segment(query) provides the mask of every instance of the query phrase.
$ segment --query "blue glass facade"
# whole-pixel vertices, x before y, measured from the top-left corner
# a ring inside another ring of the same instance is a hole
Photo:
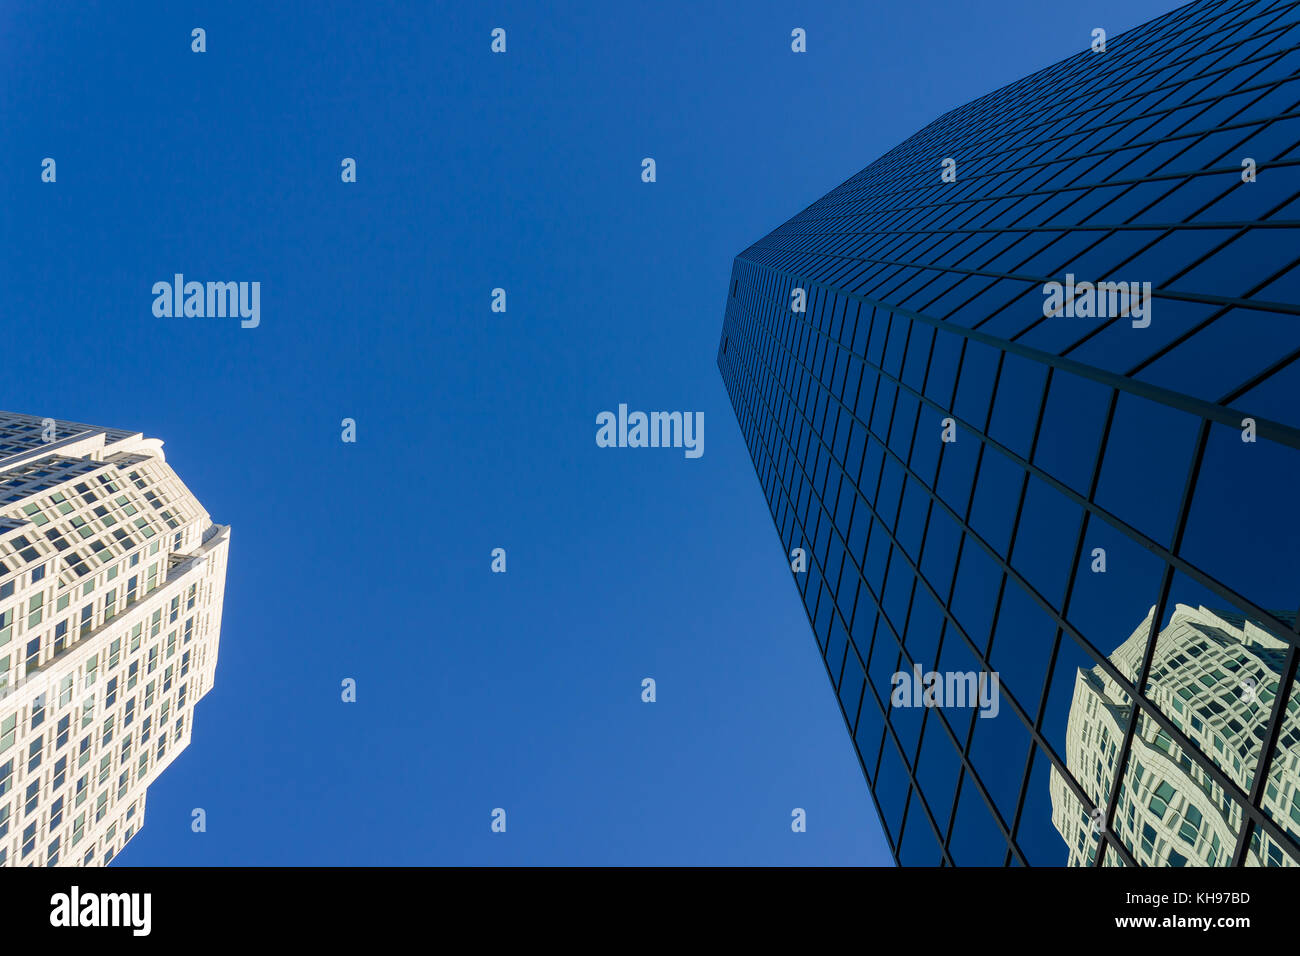
[[[1300,696],[1294,687],[1300,578],[1300,6],[1294,0],[1195,2],[944,115],[741,253],[734,263],[717,361],[894,856],[904,865],[1296,865],[1300,857]]]

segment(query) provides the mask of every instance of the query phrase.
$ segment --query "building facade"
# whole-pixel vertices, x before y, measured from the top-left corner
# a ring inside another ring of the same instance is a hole
[[[166,463],[161,442],[133,432],[0,412],[0,865],[106,865],[139,830],[144,820],[147,787],[190,742],[194,704],[211,688],[217,655],[230,528],[217,525]]]
[[[1293,0],[1198,0],[944,115],[742,252],[733,265],[717,362],[893,855],[904,865],[1295,865],[1300,856],[1296,655],[1300,593],[1300,331],[1300,6]],[[993,688],[997,706],[954,693],[960,686]]]

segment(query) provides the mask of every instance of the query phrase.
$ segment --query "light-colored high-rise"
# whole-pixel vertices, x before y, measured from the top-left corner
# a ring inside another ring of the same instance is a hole
[[[230,528],[216,524],[165,461],[161,441],[134,433],[0,411],[0,865],[102,865],[110,861],[143,825],[147,787],[190,742],[194,704],[211,688],[217,657]]]
[[[1147,697],[1175,716],[1169,718],[1232,783],[1248,793],[1263,744],[1261,723],[1277,693],[1288,645],[1242,615],[1179,604],[1158,636],[1146,688]],[[1151,718],[1139,717],[1112,827],[1142,866],[1228,865],[1243,824],[1243,808]],[[1099,667],[1078,670],[1066,734],[1066,763],[1095,806],[1104,808],[1110,796],[1110,783],[1131,710],[1131,698]],[[1300,706],[1287,707],[1279,735],[1279,757],[1273,763],[1261,806],[1292,836],[1300,839],[1300,756],[1293,745],[1300,736]],[[1096,854],[1098,826],[1054,766],[1050,778],[1053,823],[1069,847],[1068,866],[1091,865]],[[1145,621],[1109,657],[1130,681],[1139,671],[1155,611],[1153,606]],[[1245,865],[1291,866],[1293,862],[1271,836],[1253,837]]]

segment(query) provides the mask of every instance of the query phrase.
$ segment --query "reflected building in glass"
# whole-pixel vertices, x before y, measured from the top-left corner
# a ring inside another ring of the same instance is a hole
[[[717,361],[892,852],[902,865],[1293,865],[1300,860],[1300,699],[1294,685],[1300,593],[1300,135],[1300,9],[1295,1],[1195,2],[944,115],[741,253],[734,262]],[[999,706],[911,691],[917,675],[998,674]]]
[[[1155,722],[1140,719],[1129,752],[1130,765],[1112,827],[1141,865],[1219,864],[1241,830],[1241,807],[1202,765],[1205,756],[1243,792],[1249,790],[1249,775],[1261,758],[1263,719],[1275,700],[1289,645],[1240,615],[1178,605],[1157,641],[1158,655],[1152,662],[1145,696],[1173,715],[1169,720],[1197,746],[1187,751]],[[1066,731],[1066,762],[1071,777],[1082,785],[1095,809],[1089,814],[1060,771],[1051,770],[1052,820],[1069,848],[1069,865],[1091,865],[1096,856],[1116,755],[1133,708],[1131,698],[1099,667],[1078,670]],[[1279,746],[1287,755],[1273,765],[1265,794],[1266,810],[1294,838],[1300,838],[1300,782],[1294,745],[1300,735],[1296,712],[1293,707],[1284,713]],[[1153,619],[1150,615],[1110,657],[1124,675],[1138,674]],[[1266,835],[1253,839],[1245,860],[1248,865],[1296,865],[1280,844]]]

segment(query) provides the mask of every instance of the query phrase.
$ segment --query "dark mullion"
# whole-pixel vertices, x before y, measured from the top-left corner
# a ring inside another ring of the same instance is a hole
[[[1272,759],[1292,694],[1298,650],[1294,643],[1289,649],[1278,680],[1278,691],[1266,730],[1250,793],[1250,802],[1266,816],[1263,806]],[[1233,865],[1244,866],[1249,850],[1250,837],[1254,827],[1243,822],[1232,858]],[[1277,841],[1288,850],[1294,859],[1298,856],[1292,840]]]

